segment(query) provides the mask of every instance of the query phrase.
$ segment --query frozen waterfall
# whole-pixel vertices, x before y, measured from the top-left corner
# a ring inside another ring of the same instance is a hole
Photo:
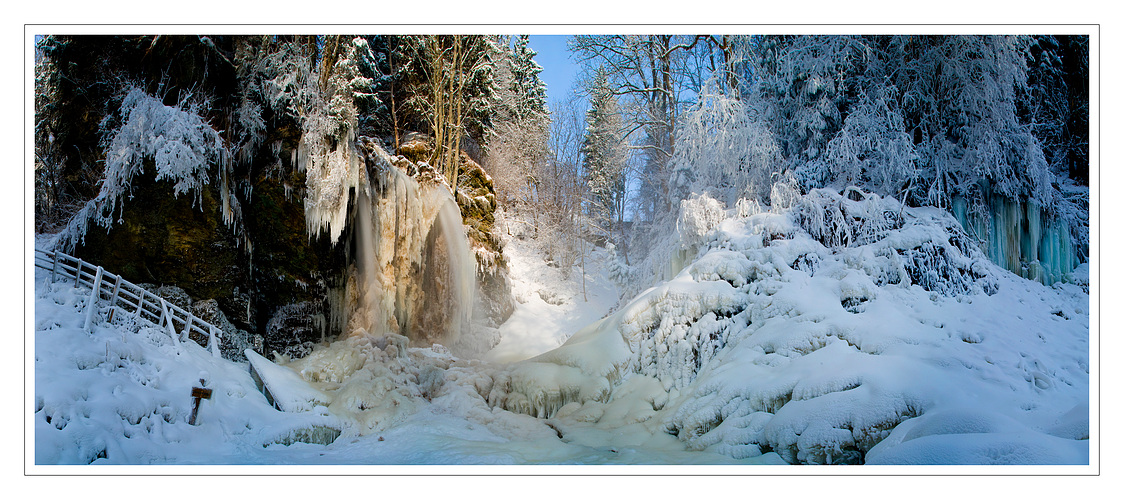
[[[451,344],[469,324],[475,289],[475,261],[468,244],[459,209],[448,185],[423,164],[412,176],[397,165],[403,160],[393,159],[376,146],[366,145],[370,153],[366,175],[360,177],[353,217],[352,268],[345,292],[346,316],[345,335],[398,333],[420,344]]]
[[[1063,219],[1048,215],[1034,200],[1017,201],[998,195],[990,195],[980,208],[972,210],[964,197],[953,198],[952,212],[963,227],[977,239],[992,261],[1025,278],[1035,280],[1048,285],[1066,279],[1066,275],[1084,260],[1080,257],[1081,249],[1074,247],[1069,225]]]

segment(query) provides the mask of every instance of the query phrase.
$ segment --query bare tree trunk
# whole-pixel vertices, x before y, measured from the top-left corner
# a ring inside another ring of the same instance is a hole
[[[399,124],[396,112],[397,110],[395,98],[395,88],[393,75],[390,80],[390,108],[393,132],[394,134],[394,146],[396,154],[401,145],[400,141]],[[395,47],[392,46],[387,50],[388,62],[392,76],[395,69],[393,55],[395,52]],[[389,46],[391,42],[397,42],[396,37],[387,37]]]
[[[320,79],[319,84],[321,92],[326,92],[332,68],[335,64],[338,58],[340,35],[325,36],[324,43],[324,51],[321,60]]]
[[[450,185],[455,191],[457,184],[460,143],[462,133],[464,90],[466,78],[462,73],[464,69],[466,52],[462,46],[463,40],[461,36],[454,36],[454,73],[458,78],[456,92],[452,94],[455,101],[455,124],[453,128],[452,146],[449,156],[448,168]]]
[[[737,99],[740,99],[735,70],[733,66],[734,62],[734,39],[722,34],[719,46],[723,55],[723,65],[727,88],[727,94]]]

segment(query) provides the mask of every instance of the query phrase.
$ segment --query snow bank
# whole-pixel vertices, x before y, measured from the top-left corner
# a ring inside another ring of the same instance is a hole
[[[867,464],[930,464],[1013,465],[1087,464],[1089,460],[1088,440],[1048,435],[1008,416],[985,410],[961,408],[932,412],[900,426],[881,443],[873,448],[867,456]],[[1082,417],[1087,422],[1089,408],[1085,407]]]
[[[1047,287],[1017,277],[992,264],[969,241],[952,215],[933,209],[913,208],[851,188],[841,194],[821,189],[788,204],[789,209],[706,223],[699,257],[673,279],[647,291],[614,314],[574,335],[561,347],[498,372],[488,401],[498,407],[546,418],[558,429],[623,428],[640,424],[678,437],[689,449],[714,451],[739,459],[774,453],[789,463],[991,463],[1087,463],[1088,412],[1074,411],[1062,418],[1061,412],[1088,403],[1088,295],[1076,285]],[[891,440],[874,449],[901,426],[952,407],[971,407],[1021,423],[1018,439],[1009,435],[1013,426],[987,427],[990,441],[952,453],[960,441],[936,438]],[[637,379],[648,380],[648,391],[625,390]],[[995,450],[1022,449],[994,460]]]
[[[282,417],[256,389],[245,367],[216,357],[191,341],[174,344],[164,330],[117,312],[112,324],[97,320],[91,334],[84,331],[82,310],[91,291],[60,283],[48,284],[49,274],[36,276],[35,401],[32,418],[35,438],[35,465],[69,464],[238,463],[259,461],[255,456],[273,445],[311,439],[310,431],[341,428],[339,421],[326,413],[309,412]],[[200,377],[213,392],[211,398],[201,401],[195,426],[188,423],[192,410],[192,387],[200,387]],[[108,317],[108,307],[97,311],[100,318]]]

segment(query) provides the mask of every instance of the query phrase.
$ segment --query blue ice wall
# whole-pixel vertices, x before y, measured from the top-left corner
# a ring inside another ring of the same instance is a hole
[[[968,201],[962,197],[955,197],[951,206],[953,214],[965,229],[977,239],[992,261],[1025,278],[1035,280],[1048,285],[1065,279],[1066,275],[1081,263],[1082,258],[1073,246],[1069,225],[1063,220],[1045,213],[1038,204],[1031,200],[1015,200],[999,195],[987,196],[983,205],[987,210],[986,214],[981,210],[969,210]]]

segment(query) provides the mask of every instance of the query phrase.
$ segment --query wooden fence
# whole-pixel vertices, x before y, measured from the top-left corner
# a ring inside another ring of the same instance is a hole
[[[84,328],[89,331],[92,326],[97,306],[97,300],[107,297],[111,307],[107,321],[112,321],[114,315],[119,311],[150,322],[159,327],[165,328],[176,345],[186,338],[210,349],[214,357],[221,357],[219,345],[223,334],[222,330],[198,318],[176,305],[101,268],[61,252],[35,249],[35,266],[51,272],[51,281],[56,282],[60,277],[65,280],[73,280],[75,287],[82,285],[93,290],[87,302]]]

